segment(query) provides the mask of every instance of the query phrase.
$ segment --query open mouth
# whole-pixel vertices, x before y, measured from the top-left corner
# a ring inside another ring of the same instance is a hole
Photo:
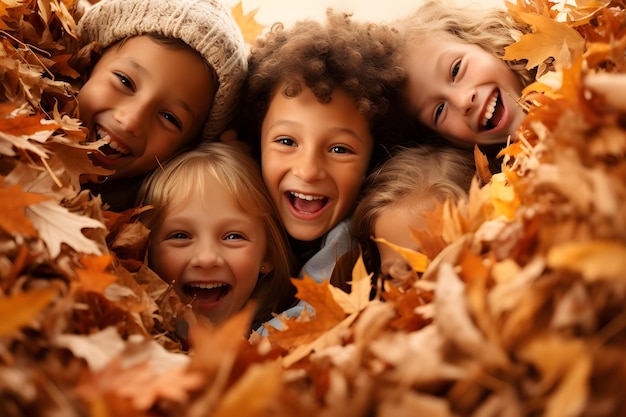
[[[504,107],[499,90],[495,90],[491,95],[488,100],[479,126],[479,132],[487,131],[493,129],[498,126],[504,114]]]
[[[212,304],[219,301],[229,293],[232,287],[228,284],[222,283],[191,283],[183,286],[183,290],[184,294],[194,301],[192,302],[202,305]]]
[[[106,142],[98,148],[102,155],[109,159],[116,159],[130,155],[131,151],[122,145],[118,142],[112,140],[108,132],[97,126],[95,130],[97,142],[101,140]]]
[[[321,196],[308,195],[300,193],[294,192],[288,192],[287,195],[293,207],[298,211],[303,213],[310,214],[315,213],[321,210],[328,202],[328,198]]]

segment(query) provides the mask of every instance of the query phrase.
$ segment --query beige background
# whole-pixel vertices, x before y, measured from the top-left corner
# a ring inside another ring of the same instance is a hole
[[[268,26],[275,22],[280,21],[287,25],[296,20],[307,18],[323,19],[327,8],[331,7],[336,10],[354,13],[354,19],[381,22],[393,20],[409,13],[420,4],[420,0],[242,0],[245,14],[257,8],[256,20],[260,23]],[[477,7],[504,7],[504,0],[455,0],[461,4],[471,4]],[[226,5],[231,7],[237,4],[240,0],[222,0]]]

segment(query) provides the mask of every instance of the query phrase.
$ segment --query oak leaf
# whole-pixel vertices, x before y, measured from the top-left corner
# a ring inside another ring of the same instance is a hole
[[[78,252],[100,255],[102,252],[97,243],[83,235],[81,230],[85,228],[105,228],[104,224],[97,220],[81,215],[73,213],[53,201],[45,201],[27,208],[27,215],[37,230],[41,239],[45,242],[51,257],[56,258],[61,251],[61,245],[65,243]]]

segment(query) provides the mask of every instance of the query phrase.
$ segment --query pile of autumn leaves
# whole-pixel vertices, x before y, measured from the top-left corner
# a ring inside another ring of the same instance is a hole
[[[267,415],[334,416],[501,416],[626,415],[626,250],[626,109],[612,108],[582,86],[586,74],[598,71],[624,72],[626,21],[624,4],[581,0],[576,8],[556,10],[543,0],[508,5],[512,16],[532,25],[534,30],[506,52],[542,68],[548,57],[554,72],[528,88],[529,113],[511,145],[504,149],[503,172],[490,177],[480,169],[484,186],[474,183],[467,206],[444,205],[431,215],[429,231],[415,235],[425,254],[405,252],[415,271],[383,289],[376,300],[369,301],[370,281],[361,262],[353,269],[351,294],[308,279],[296,281],[298,296],[315,307],[315,316],[287,322],[285,331],[244,340],[251,312],[247,309],[220,328],[191,328],[191,354],[179,353],[185,347],[173,335],[171,322],[185,311],[168,287],[144,266],[146,232],[132,213],[114,214],[101,209],[100,200],[80,191],[79,174],[102,175],[85,157],[89,149],[77,119],[74,95],[82,68],[89,64],[92,46],[78,51],[71,2],[47,0],[25,4],[6,0],[0,4],[0,73],[3,79],[0,130],[0,410],[2,416],[155,416],[263,416]]]

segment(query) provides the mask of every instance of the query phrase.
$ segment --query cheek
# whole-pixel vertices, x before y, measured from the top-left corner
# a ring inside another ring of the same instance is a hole
[[[176,256],[171,249],[167,249],[160,245],[152,245],[149,250],[148,255],[148,263],[150,268],[162,279],[169,284],[176,278],[182,253]]]

